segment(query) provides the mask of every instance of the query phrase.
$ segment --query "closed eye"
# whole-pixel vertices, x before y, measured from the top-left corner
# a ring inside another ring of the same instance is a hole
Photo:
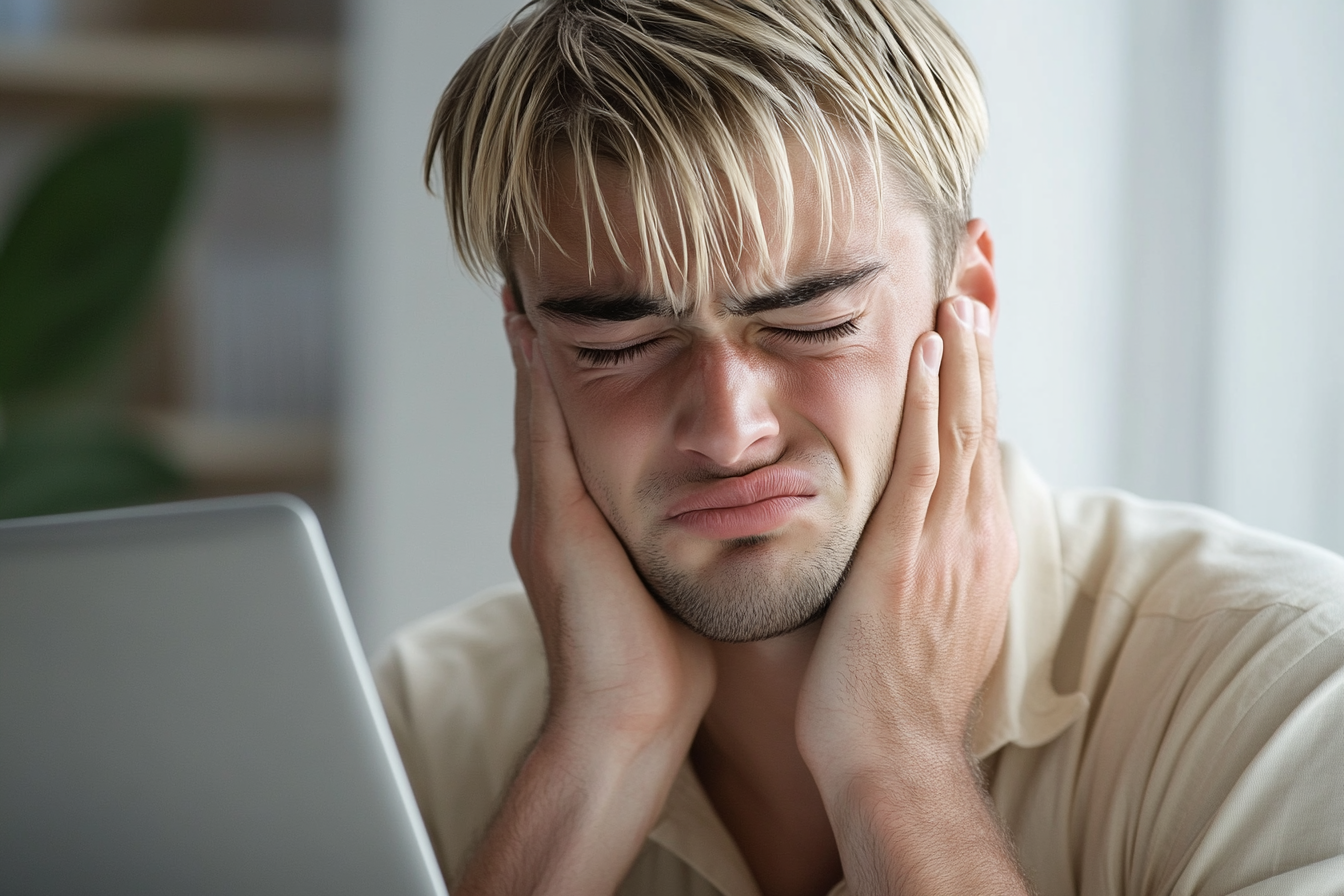
[[[851,319],[837,325],[815,330],[780,328],[769,328],[769,332],[775,337],[783,340],[804,343],[820,343],[833,341],[848,337],[859,331],[859,325],[855,319]]]
[[[617,349],[602,349],[582,347],[577,348],[576,355],[580,362],[596,367],[605,367],[614,366],[634,360],[649,351],[659,340],[654,339]]]
[[[614,367],[637,359],[653,349],[661,340],[656,338],[617,349],[603,349],[579,346],[576,350],[576,360],[593,367]],[[799,343],[815,344],[840,340],[858,332],[859,324],[854,318],[833,326],[814,330],[784,328],[766,328],[773,338]]]

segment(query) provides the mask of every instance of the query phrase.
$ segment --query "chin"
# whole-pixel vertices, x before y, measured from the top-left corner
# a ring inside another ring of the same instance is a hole
[[[692,571],[673,563],[660,552],[632,552],[637,568],[653,596],[666,610],[698,634],[715,641],[738,643],[765,640],[794,632],[823,616],[846,577],[859,535],[844,530],[809,551],[782,551],[770,535],[735,539],[711,570]]]

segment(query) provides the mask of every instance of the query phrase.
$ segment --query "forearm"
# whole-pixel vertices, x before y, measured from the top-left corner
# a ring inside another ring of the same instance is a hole
[[[1018,868],[1010,841],[1004,832],[970,762],[959,749],[920,752],[916,758],[890,762],[878,770],[856,774],[833,786],[828,803],[850,889],[859,896],[899,893],[905,896],[928,894],[1030,894],[1030,889]]]
[[[485,896],[489,894],[601,894],[614,892],[632,864],[658,816],[686,750],[675,736],[643,744],[587,743],[552,728],[544,732],[524,762],[497,815],[469,863],[454,896]]]

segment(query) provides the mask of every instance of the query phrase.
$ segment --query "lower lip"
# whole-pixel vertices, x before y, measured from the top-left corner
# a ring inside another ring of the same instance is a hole
[[[747,538],[766,534],[782,526],[795,510],[810,500],[810,496],[797,496],[790,495],[771,498],[747,505],[691,511],[678,515],[672,521],[702,537],[720,540]]]

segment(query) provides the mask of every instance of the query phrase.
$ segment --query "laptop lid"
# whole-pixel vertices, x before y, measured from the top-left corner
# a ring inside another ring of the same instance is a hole
[[[446,892],[317,523],[309,507],[288,496],[264,496],[0,522],[0,892],[7,894],[442,894]]]

